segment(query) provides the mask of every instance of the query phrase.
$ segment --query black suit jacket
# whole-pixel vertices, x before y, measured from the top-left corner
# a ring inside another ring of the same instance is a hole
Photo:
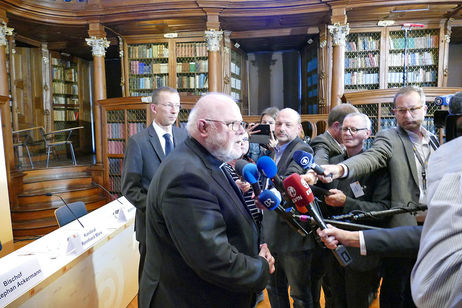
[[[265,211],[263,217],[263,240],[268,243],[271,252],[284,253],[298,251],[302,251],[313,248],[315,244],[312,236],[302,237],[294,230],[280,217],[274,211]],[[305,170],[293,160],[293,155],[295,151],[302,150],[310,153],[314,153],[310,147],[298,137],[289,143],[277,165],[278,173],[279,176],[287,176],[293,173],[305,174]],[[309,225],[301,223],[302,226],[309,232]]]
[[[145,223],[145,219],[146,197],[149,186],[154,174],[165,157],[161,144],[152,124],[146,128],[128,139],[123,166],[121,186],[122,186],[122,192],[127,199],[137,208],[136,213],[135,222],[136,238],[141,244],[146,244]],[[172,129],[174,145],[177,146],[183,142],[187,137],[187,133],[185,129],[173,126]]]
[[[376,230],[364,230],[363,232],[367,255],[379,255],[385,257],[405,257],[416,258],[419,249],[421,233],[422,233],[422,226],[402,226],[388,229]]]
[[[228,180],[219,167],[222,163],[215,158],[193,138],[189,138],[168,156],[156,173],[148,191],[146,215],[147,252],[140,289],[140,307],[251,307],[254,292],[264,289],[269,277],[269,266],[265,259],[258,256],[259,248],[257,226],[244,203],[242,195],[236,186]]]

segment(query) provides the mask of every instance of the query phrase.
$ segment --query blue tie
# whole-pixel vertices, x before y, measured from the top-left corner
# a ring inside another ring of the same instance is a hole
[[[173,149],[173,144],[171,140],[171,135],[169,133],[165,133],[163,136],[165,140],[165,155],[167,156]]]

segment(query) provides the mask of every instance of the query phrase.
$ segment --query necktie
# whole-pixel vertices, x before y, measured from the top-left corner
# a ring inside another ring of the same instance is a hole
[[[167,156],[173,149],[173,144],[171,140],[171,135],[169,133],[165,133],[163,136],[165,140],[165,155]]]

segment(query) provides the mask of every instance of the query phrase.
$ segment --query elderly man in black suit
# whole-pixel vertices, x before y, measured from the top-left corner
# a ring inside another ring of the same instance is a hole
[[[150,185],[147,198],[146,219],[147,253],[140,289],[140,307],[251,307],[255,301],[255,293],[264,288],[274,267],[274,259],[265,243],[259,247],[257,225],[246,206],[241,192],[223,166],[225,162],[241,157],[241,142],[245,132],[246,123],[242,119],[239,108],[232,98],[223,94],[212,93],[204,96],[196,103],[189,116],[187,127],[190,137],[181,145],[161,164]]]
[[[157,169],[168,153],[176,146],[182,143],[186,139],[187,133],[185,129],[174,126],[180,109],[180,97],[176,89],[165,87],[154,90],[152,97],[151,111],[154,113],[154,120],[151,125],[129,138],[124,158],[122,174],[122,193],[136,208],[135,226],[136,238],[139,243],[140,260],[138,277],[140,282],[146,251],[146,239],[145,220],[146,198],[150,182]]]
[[[290,294],[294,302],[293,307],[312,307],[312,297],[311,292],[310,277],[312,250],[315,244],[312,236],[302,237],[296,232],[288,226],[284,220],[274,212],[268,211],[264,213],[263,222],[264,240],[268,242],[269,247],[273,254],[276,260],[276,272],[271,278],[270,283],[267,287],[270,302],[272,307],[289,307],[288,286],[290,284]],[[286,108],[280,111],[276,119],[275,132],[278,143],[273,154],[277,167],[279,176],[287,176],[293,173],[297,173],[301,174],[305,171],[293,159],[294,151],[301,150],[313,153],[311,147],[301,140],[298,136],[301,129],[301,122],[300,115],[294,109]]]
[[[422,126],[427,108],[425,101],[425,95],[422,89],[412,86],[399,89],[394,98],[394,112],[398,127],[382,130],[378,132],[370,149],[345,161],[340,165],[325,165],[326,174],[332,173],[335,178],[343,176],[350,178],[354,176],[369,174],[375,170],[386,167],[390,173],[391,181],[391,207],[406,207],[410,202],[426,204],[427,187],[426,170],[430,156],[436,149],[438,145],[437,138]],[[380,307],[414,307],[410,293],[409,277],[415,260],[403,259],[386,259],[384,263],[384,278],[381,290]],[[416,217],[407,213],[392,216],[389,227],[408,225],[416,225]]]

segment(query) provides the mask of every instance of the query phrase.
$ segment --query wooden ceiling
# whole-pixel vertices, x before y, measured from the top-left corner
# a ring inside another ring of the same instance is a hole
[[[88,37],[88,23],[101,22],[106,28],[107,36],[112,45],[107,54],[107,58],[118,57],[117,36],[150,35],[159,35],[170,32],[204,31],[207,27],[207,16],[219,16],[220,28],[232,32],[231,37],[246,52],[298,49],[306,45],[308,40],[317,36],[320,26],[331,23],[331,12],[345,9],[350,28],[358,24],[374,26],[381,20],[394,20],[396,26],[406,22],[437,23],[450,17],[455,20],[451,42],[462,43],[462,2],[433,0],[427,1],[411,1],[353,0],[281,0],[199,0],[195,1],[177,0],[164,1],[158,0],[71,0],[67,3],[63,0],[0,0],[0,9],[7,10],[8,26],[15,29],[16,40],[36,46],[41,42],[46,42],[49,49],[70,53],[91,60],[91,52],[84,39]]]

